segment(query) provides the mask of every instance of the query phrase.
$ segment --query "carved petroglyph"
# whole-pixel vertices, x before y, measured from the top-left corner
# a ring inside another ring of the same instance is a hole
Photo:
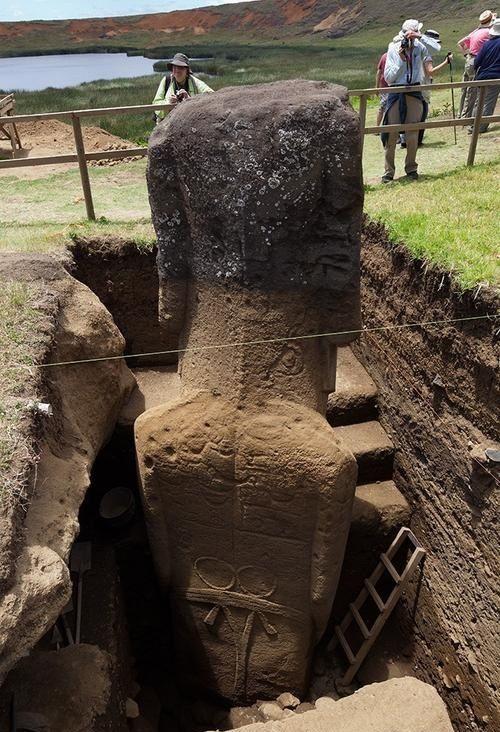
[[[304,621],[304,616],[300,612],[265,599],[273,595],[277,587],[277,578],[267,568],[248,565],[235,569],[227,562],[211,557],[199,557],[194,564],[194,570],[197,575],[209,589],[197,589],[181,588],[176,591],[178,595],[194,602],[207,603],[212,606],[203,620],[208,627],[214,627],[219,616],[224,615],[232,634],[235,650],[235,673],[233,691],[234,696],[247,696],[246,682],[249,647],[252,641],[252,630],[256,619],[260,622],[268,637],[278,636],[278,630],[271,623],[266,614],[276,614],[298,621]],[[235,620],[230,608],[236,608],[248,611],[241,635],[238,639]]]
[[[218,92],[179,106],[152,134],[148,170],[149,191],[159,248],[160,314],[180,339],[182,397],[143,414],[136,422],[136,443],[146,521],[159,578],[170,598],[179,672],[194,682],[236,701],[277,696],[283,690],[304,694],[313,647],[326,627],[338,580],[349,526],[356,472],[355,459],[338,444],[324,418],[327,395],[335,381],[335,345],[351,340],[354,334],[324,338],[295,336],[359,329],[359,233],[362,199],[357,120],[342,88],[316,82],[294,81]],[[205,350],[206,346],[230,343],[238,347]]]

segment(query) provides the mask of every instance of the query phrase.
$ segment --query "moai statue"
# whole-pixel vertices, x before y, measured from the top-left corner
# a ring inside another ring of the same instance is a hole
[[[181,103],[151,136],[147,182],[159,248],[160,316],[180,340],[182,397],[146,412],[136,421],[136,445],[146,519],[154,558],[161,583],[169,594],[179,670],[194,681],[237,703],[275,696],[285,690],[304,694],[313,647],[324,631],[335,595],[348,533],[356,479],[355,459],[336,440],[324,417],[328,393],[334,388],[336,345],[352,340],[360,325],[359,261],[362,190],[358,121],[343,88],[320,82],[294,81],[228,89]]]

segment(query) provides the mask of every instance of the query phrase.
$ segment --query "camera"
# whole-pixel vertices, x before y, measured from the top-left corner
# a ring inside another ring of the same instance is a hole
[[[405,36],[401,41],[401,49],[407,50],[410,46],[410,39]]]

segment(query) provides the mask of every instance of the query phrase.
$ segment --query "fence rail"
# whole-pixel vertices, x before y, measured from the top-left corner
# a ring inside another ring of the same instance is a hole
[[[444,128],[471,125],[473,129],[468,154],[467,165],[473,167],[481,125],[500,121],[500,115],[493,115],[483,116],[484,99],[487,87],[494,87],[500,85],[500,79],[461,82],[450,82],[412,86],[373,88],[348,91],[349,97],[360,97],[360,106],[359,110],[361,134],[361,152],[363,151],[365,135],[374,133],[422,130],[440,127]],[[454,118],[450,120],[442,120],[431,122],[425,122],[366,127],[366,121],[367,101],[369,97],[389,93],[399,93],[421,91],[430,91],[454,89],[462,89],[467,87],[478,88],[477,113],[474,118]]]
[[[361,152],[363,149],[364,137],[368,134],[385,132],[406,131],[464,126],[473,126],[467,162],[470,167],[474,164],[476,150],[481,125],[500,121],[500,115],[483,116],[484,97],[488,87],[500,85],[500,79],[432,84],[427,85],[361,89],[348,90],[349,97],[360,97],[359,111],[361,135]],[[88,171],[87,162],[102,159],[117,160],[129,157],[143,157],[147,155],[147,148],[139,147],[120,150],[99,151],[91,153],[85,151],[80,118],[121,114],[133,114],[172,109],[174,105],[164,104],[149,104],[120,107],[112,107],[20,115],[0,116],[0,127],[5,124],[16,124],[24,122],[56,119],[71,122],[73,129],[76,153],[72,154],[11,159],[0,161],[0,169],[69,163],[78,163],[88,219],[96,220]],[[368,98],[390,92],[395,93],[462,89],[466,87],[478,87],[477,116],[468,118],[455,118],[435,121],[375,126],[366,126],[366,117]]]

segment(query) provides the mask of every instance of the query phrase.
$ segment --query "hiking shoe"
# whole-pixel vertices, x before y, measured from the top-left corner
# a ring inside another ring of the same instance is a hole
[[[384,174],[381,178],[381,182],[384,183],[389,183],[393,181],[393,176],[392,176],[388,174]]]
[[[418,180],[419,176],[417,171],[412,171],[406,174],[406,178],[410,179],[411,180]]]

